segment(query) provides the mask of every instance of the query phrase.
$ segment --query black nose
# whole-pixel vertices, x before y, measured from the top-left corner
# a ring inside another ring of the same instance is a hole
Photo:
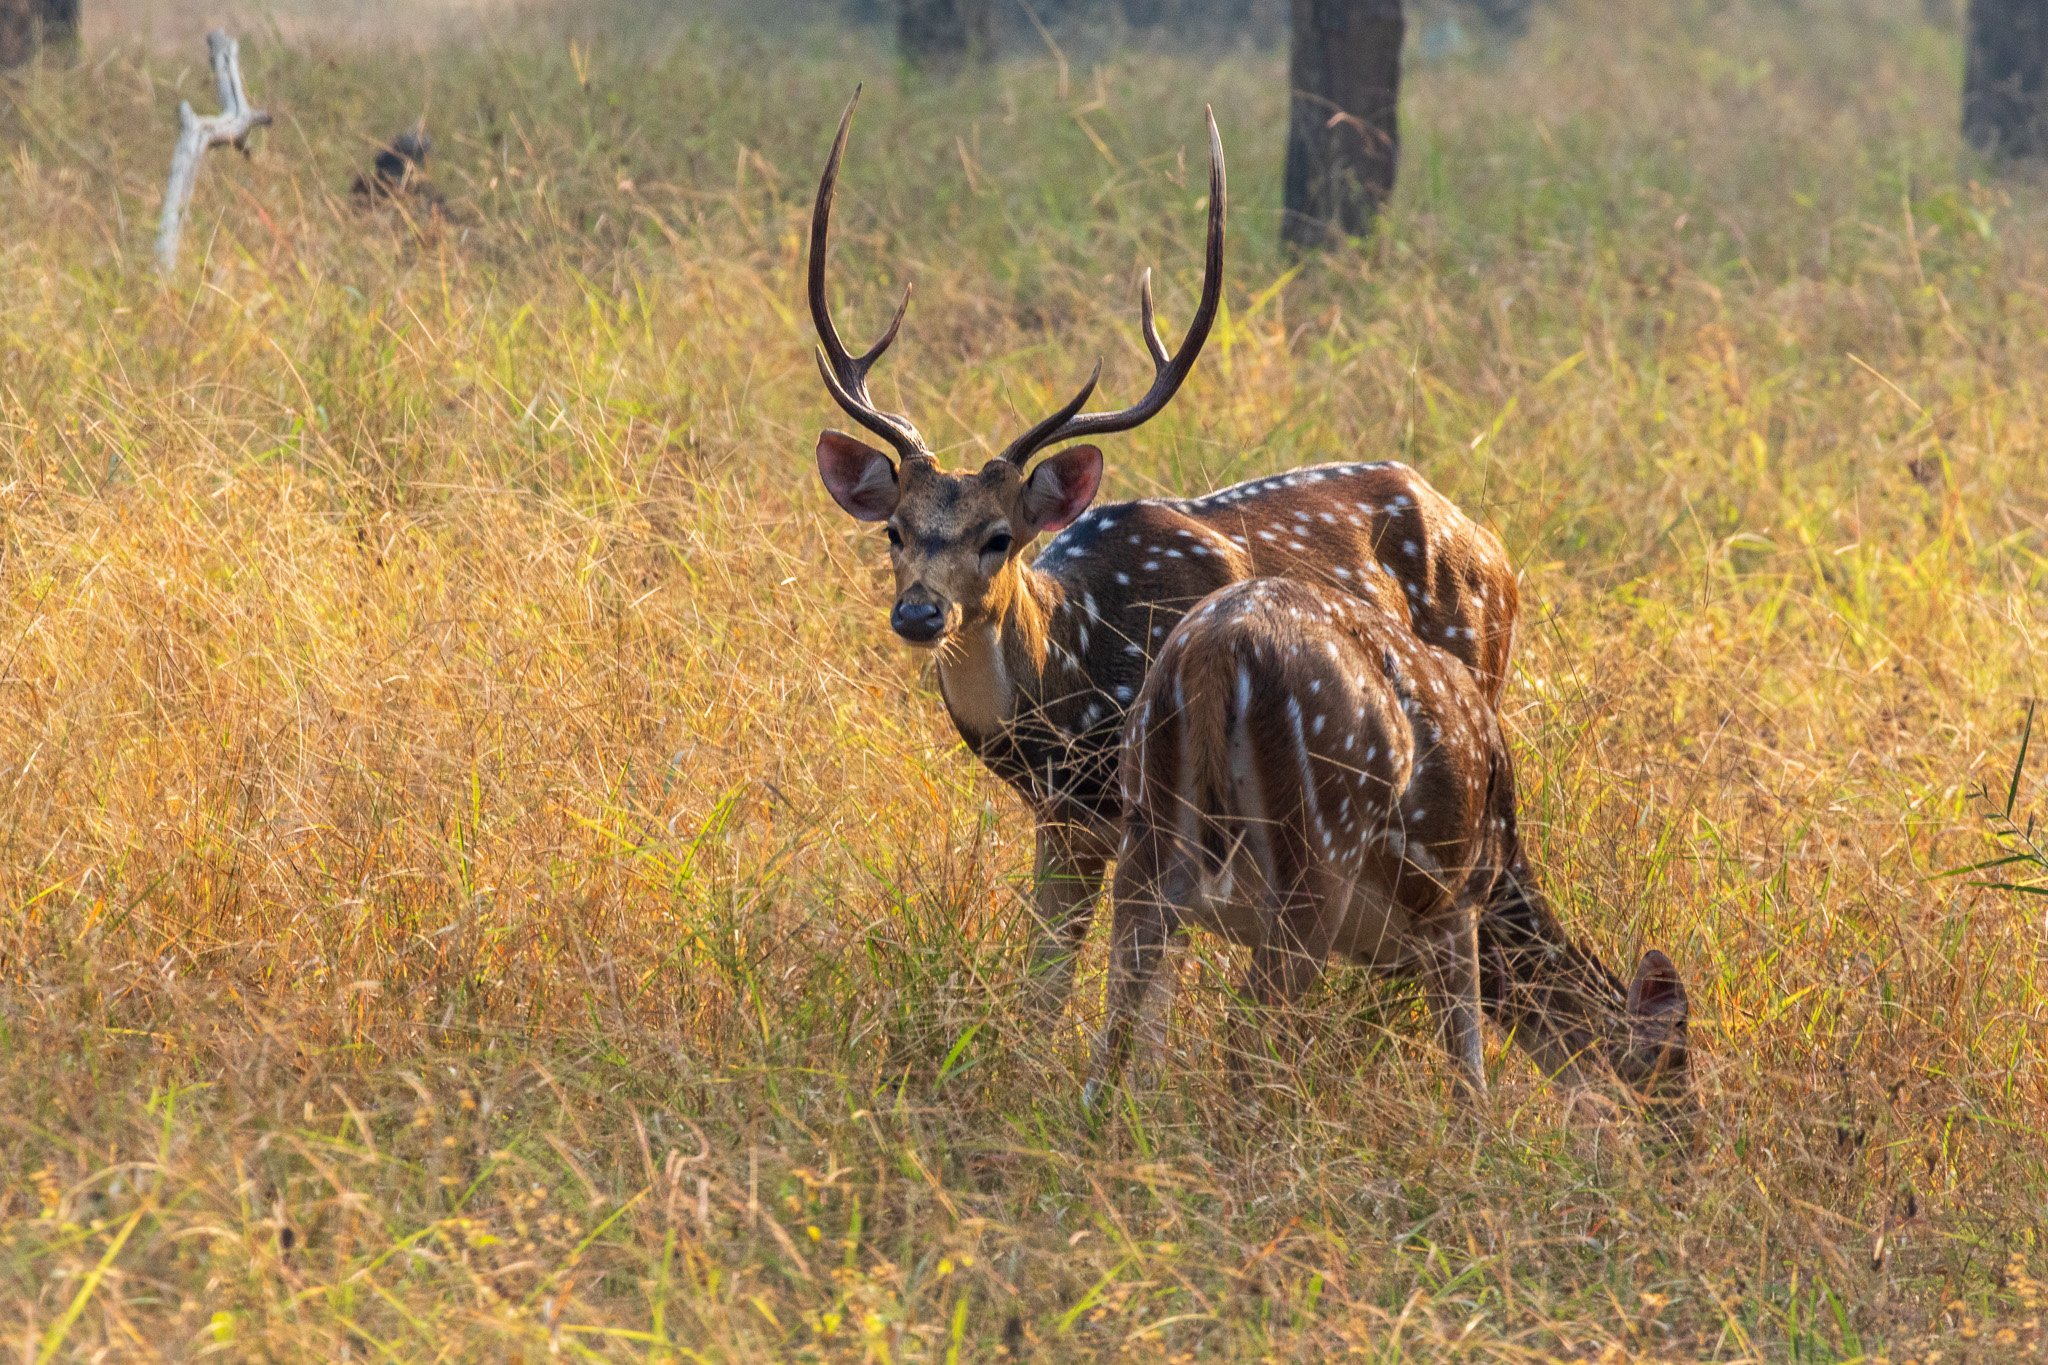
[[[893,630],[904,640],[915,643],[927,643],[937,638],[944,629],[944,612],[937,604],[919,601],[898,601],[892,610],[890,621]]]

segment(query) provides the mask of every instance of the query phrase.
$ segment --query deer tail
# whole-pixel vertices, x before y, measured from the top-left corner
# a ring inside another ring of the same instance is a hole
[[[1155,690],[1146,764],[1151,806],[1176,834],[1187,855],[1196,859],[1204,876],[1220,877],[1229,865],[1236,843],[1233,756],[1244,747],[1244,723],[1249,704],[1249,675],[1235,664],[1234,649],[1177,651],[1173,658],[1161,660],[1162,686]]]

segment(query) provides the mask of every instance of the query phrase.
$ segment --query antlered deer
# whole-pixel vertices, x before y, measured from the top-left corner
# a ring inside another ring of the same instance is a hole
[[[1056,1008],[1070,988],[1073,954],[1084,935],[1121,819],[1113,772],[1124,717],[1164,637],[1187,610],[1216,588],[1259,575],[1282,575],[1356,590],[1378,581],[1398,586],[1407,627],[1470,667],[1488,706],[1498,702],[1512,645],[1518,593],[1501,546],[1410,468],[1392,462],[1329,464],[1265,478],[1192,499],[1149,499],[1089,509],[1102,476],[1103,456],[1093,444],[1073,445],[1027,468],[1036,452],[1060,442],[1131,430],[1162,410],[1183,384],[1208,335],[1221,299],[1226,195],[1223,154],[1213,114],[1207,119],[1210,165],[1205,275],[1200,298],[1179,348],[1169,355],[1154,324],[1149,270],[1140,285],[1141,337],[1156,367],[1151,389],[1130,408],[1084,414],[1101,368],[1064,404],[976,471],[944,471],[908,418],[876,407],[866,376],[899,333],[910,291],[877,342],[862,355],[850,354],[830,316],[825,276],[830,214],[858,91],[843,116],[817,191],[809,246],[808,291],[824,384],[846,413],[893,448],[895,457],[836,430],[822,433],[816,450],[821,479],[839,505],[858,520],[886,523],[897,592],[890,625],[903,640],[935,651],[937,676],[948,710],[967,745],[1026,800],[1037,820],[1036,909],[1040,933],[1031,958],[1040,1004]],[[1518,931],[1489,955],[1488,1002],[1505,999],[1506,973],[1534,966],[1555,944]],[[1059,532],[1033,562],[1023,549],[1044,532]]]
[[[1262,1008],[1291,1002],[1313,983],[1330,957],[1420,975],[1464,1087],[1482,1090],[1480,924],[1537,925],[1558,948],[1525,989],[1509,989],[1502,1005],[1515,1037],[1547,1072],[1590,1082],[1603,1067],[1632,1087],[1667,1125],[1682,1129],[1691,1102],[1686,995],[1668,958],[1647,953],[1628,992],[1595,959],[1565,942],[1538,890],[1518,835],[1513,769],[1493,704],[1461,660],[1413,635],[1397,591],[1336,592],[1312,583],[1268,578],[1230,585],[1199,604],[1166,639],[1125,727],[1119,777],[1126,821],[1116,867],[1107,1015],[1089,1095],[1121,1070],[1139,1011],[1172,935],[1201,926],[1252,948],[1248,997]]]

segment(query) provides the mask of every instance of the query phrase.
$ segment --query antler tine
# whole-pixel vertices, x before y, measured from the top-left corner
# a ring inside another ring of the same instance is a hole
[[[1099,357],[1090,375],[1072,399],[1028,430],[1004,451],[1001,458],[1021,467],[1032,452],[1058,437],[1058,433],[1071,421],[1092,395],[1100,379],[1102,363]]]
[[[830,394],[850,417],[890,443],[905,458],[930,458],[921,437],[907,417],[878,409],[867,392],[866,373],[895,340],[913,292],[907,284],[902,299],[884,333],[858,358],[849,353],[830,315],[825,277],[831,211],[836,193],[836,181],[861,89],[858,85],[843,114],[819,184],[813,212],[807,282],[809,308],[820,340],[817,357],[821,375]]]
[[[1005,449],[1002,457],[1020,466],[1037,450],[1055,441],[1131,430],[1164,409],[1186,379],[1211,330],[1220,305],[1223,275],[1227,189],[1220,133],[1211,108],[1205,111],[1210,145],[1210,187],[1203,291],[1195,313],[1177,351],[1169,357],[1155,327],[1149,268],[1141,281],[1141,324],[1145,345],[1155,364],[1154,383],[1134,406],[1112,412],[1076,415],[1093,389],[1095,378],[1084,387],[1081,396],[1062,411],[1036,425]]]
[[[1141,328],[1144,341],[1157,369],[1169,363],[1169,357],[1164,344],[1157,331],[1151,285],[1151,268],[1146,266],[1141,276]]]
[[[864,372],[885,352],[895,339],[908,308],[914,289],[914,282],[906,282],[903,295],[888,325],[874,344],[855,361]]]

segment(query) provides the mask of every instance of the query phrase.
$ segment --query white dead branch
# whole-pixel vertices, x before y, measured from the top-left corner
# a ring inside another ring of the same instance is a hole
[[[246,153],[246,139],[253,130],[272,122],[270,113],[249,104],[239,66],[237,41],[220,28],[208,33],[208,48],[222,110],[218,115],[199,117],[189,102],[180,102],[181,130],[173,156],[156,243],[159,270],[168,276],[175,266],[185,216],[201,159],[209,148],[228,142]]]

